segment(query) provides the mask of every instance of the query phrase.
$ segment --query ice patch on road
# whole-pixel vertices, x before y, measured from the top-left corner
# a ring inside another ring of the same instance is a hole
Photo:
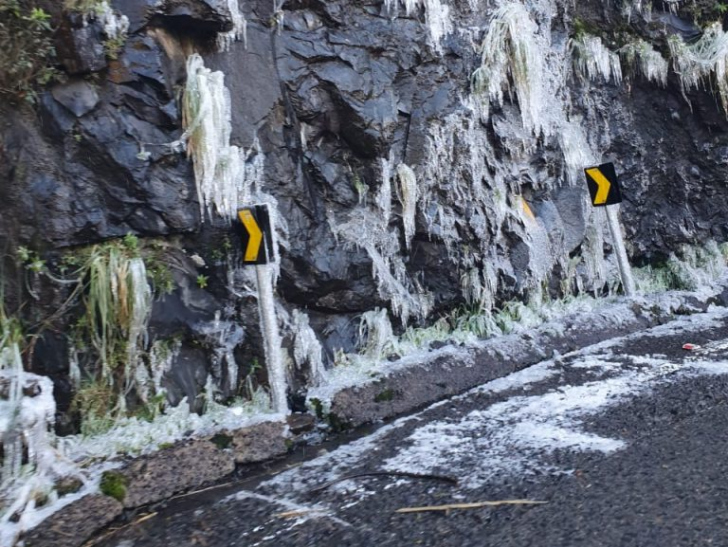
[[[377,452],[383,439],[395,430],[403,427],[414,421],[421,421],[425,413],[432,409],[468,398],[477,393],[485,393],[494,394],[520,388],[527,389],[534,384],[547,379],[559,373],[552,368],[553,361],[546,361],[475,388],[463,394],[435,403],[426,409],[416,414],[398,419],[367,436],[342,446],[333,451],[307,462],[296,468],[284,472],[261,484],[260,488],[265,491],[306,492],[351,473],[361,461]],[[350,481],[344,481],[330,486],[332,491],[351,492],[352,486]]]
[[[475,410],[463,417],[429,423],[416,430],[402,443],[407,445],[381,465],[384,470],[424,473],[445,473],[458,477],[464,488],[477,488],[488,482],[498,482],[509,477],[559,472],[548,456],[559,450],[598,452],[608,454],[624,448],[626,441],[597,435],[584,430],[589,418],[630,399],[647,393],[658,385],[671,382],[680,375],[728,374],[728,364],[696,363],[666,369],[670,364],[660,360],[641,358],[636,359],[644,368],[638,370],[618,369],[611,362],[587,356],[570,365],[579,368],[601,369],[617,375],[579,385],[560,386],[541,395],[513,397],[482,410]]]

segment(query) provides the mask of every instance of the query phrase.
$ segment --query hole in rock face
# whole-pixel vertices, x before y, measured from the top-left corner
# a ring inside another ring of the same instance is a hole
[[[187,15],[170,15],[166,16],[156,15],[149,22],[149,26],[162,28],[177,36],[181,37],[210,49],[211,51],[215,49],[216,40],[219,32],[225,32],[230,30],[230,24],[220,20],[203,20]]]

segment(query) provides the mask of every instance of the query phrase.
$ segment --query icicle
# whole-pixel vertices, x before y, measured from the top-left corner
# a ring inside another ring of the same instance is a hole
[[[362,314],[359,330],[359,338],[360,352],[366,356],[377,361],[382,359],[395,350],[397,343],[397,339],[394,335],[391,323],[387,314],[387,309],[376,309]]]
[[[679,75],[683,89],[683,94],[690,90],[698,87],[702,81],[707,81],[712,73],[720,100],[724,110],[728,116],[728,73],[725,68],[728,61],[728,34],[723,29],[721,23],[717,22],[709,26],[698,41],[693,44],[685,44],[679,36],[671,36],[668,41],[675,72]]]
[[[566,166],[567,176],[570,182],[574,184],[581,180],[583,173],[582,169],[587,166],[597,163],[596,156],[592,151],[587,141],[583,128],[583,124],[576,121],[567,122],[562,128],[559,137]]]
[[[308,364],[310,372],[310,386],[316,386],[324,384],[326,380],[326,372],[323,363],[323,351],[320,343],[309,323],[309,318],[305,313],[298,310],[294,310],[292,315],[292,329],[294,337],[294,359],[297,367],[301,368],[303,365]]]
[[[364,249],[372,260],[373,276],[377,283],[380,296],[391,303],[393,313],[398,316],[405,325],[412,316],[423,318],[429,314],[432,304],[430,296],[417,290],[414,295],[410,287],[405,266],[401,256],[397,230],[390,232],[377,215],[361,207],[350,212],[346,222],[341,224],[330,218],[329,223],[334,234],[352,244]]]
[[[397,168],[396,172],[399,183],[399,197],[402,208],[403,227],[404,231],[406,247],[409,248],[415,232],[415,225],[416,207],[418,199],[418,190],[416,176],[413,170],[404,163],[400,163]]]
[[[642,74],[648,81],[652,81],[659,84],[664,87],[667,85],[668,67],[668,63],[658,51],[654,50],[652,46],[643,40],[636,40],[625,45],[619,50],[619,54],[624,57],[626,63],[631,67],[638,68]]]
[[[223,390],[223,368],[227,377],[227,384],[229,391],[234,393],[237,389],[238,369],[234,354],[234,350],[242,341],[244,337],[244,331],[241,326],[231,321],[225,321],[221,319],[221,311],[216,311],[214,321],[198,325],[197,330],[204,335],[213,352],[212,367],[212,377],[217,383],[217,388]]]
[[[473,87],[476,93],[484,93],[495,105],[503,104],[505,92],[513,93],[517,96],[524,128],[537,134],[544,126],[543,112],[545,108],[543,89],[543,65],[544,53],[549,47],[538,37],[538,27],[534,22],[528,9],[520,3],[509,2],[498,8],[493,15],[481,47],[481,65],[473,74]],[[513,81],[513,90],[509,81]]]
[[[613,80],[616,85],[622,82],[622,74],[619,55],[606,48],[599,37],[584,34],[578,37],[573,39],[570,43],[574,58],[575,65],[578,72],[584,77],[594,80],[600,77],[607,81]]]
[[[231,131],[231,111],[229,91],[224,84],[224,74],[219,71],[213,72],[206,68],[202,59],[198,54],[191,54],[187,61],[187,81],[183,101],[183,123],[185,130],[180,140],[187,142],[187,153],[193,158],[196,185],[202,216],[206,213],[211,220],[215,211],[225,219],[235,218],[238,204],[238,190],[243,184],[245,176],[245,161],[241,157],[242,151],[236,147],[229,144]]]
[[[129,311],[131,315],[128,323],[127,344],[126,381],[127,389],[132,385],[137,374],[137,370],[145,367],[141,361],[140,352],[147,344],[147,325],[152,311],[152,291],[147,280],[147,274],[144,262],[140,257],[129,260],[127,272],[130,295],[130,302]]]
[[[232,20],[232,27],[230,31],[222,33],[218,33],[217,40],[217,46],[219,51],[228,51],[231,46],[234,42],[242,40],[247,49],[247,22],[239,9],[238,0],[225,0],[228,9]]]
[[[442,53],[442,39],[447,35],[453,33],[453,27],[448,6],[444,4],[439,0],[385,0],[384,4],[386,11],[394,17],[397,17],[399,4],[403,4],[405,8],[405,12],[408,17],[413,15],[421,7],[424,11],[426,23],[429,32],[430,44],[437,53]]]
[[[393,176],[393,165],[394,161],[392,152],[390,151],[389,159],[381,158],[381,172],[382,182],[376,197],[376,204],[381,212],[383,225],[388,225],[391,217],[391,180]]]
[[[181,349],[181,340],[175,340],[171,342],[158,340],[153,343],[149,353],[149,367],[151,375],[151,380],[155,394],[159,395],[167,392],[162,386],[162,381],[165,375],[172,367],[177,358]]]

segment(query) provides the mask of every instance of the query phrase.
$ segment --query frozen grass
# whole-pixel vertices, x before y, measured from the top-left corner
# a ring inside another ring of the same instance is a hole
[[[599,37],[586,34],[581,34],[573,39],[570,43],[576,71],[583,77],[592,80],[602,79],[607,82],[611,80],[616,84],[620,84],[622,80],[622,75],[620,59],[618,53],[613,52],[606,48]]]
[[[508,2],[497,8],[492,17],[481,47],[481,65],[472,75],[473,90],[488,97],[491,102],[498,105],[503,104],[506,95],[516,96],[520,107],[521,116],[524,128],[537,134],[543,127],[542,113],[545,109],[543,91],[543,66],[545,54],[538,36],[538,28],[529,11],[524,5],[514,2]]]
[[[544,301],[536,296],[530,302],[510,301],[493,311],[477,307],[462,307],[424,327],[409,327],[399,336],[395,335],[385,310],[373,310],[362,315],[359,336],[359,352],[352,354],[337,354],[334,368],[328,371],[328,383],[311,391],[311,396],[326,404],[329,397],[339,389],[368,382],[413,363],[431,358],[430,348],[433,342],[452,346],[438,351],[463,352],[452,344],[472,345],[486,339],[513,333],[517,334],[546,325],[559,331],[561,318],[577,314],[623,313],[623,308],[608,310],[619,301],[617,297],[596,297],[583,293],[578,296],[569,296],[563,299]],[[700,292],[711,291],[712,284],[726,273],[726,259],[728,246],[710,242],[703,247],[682,247],[676,255],[672,255],[664,267],[648,267],[634,270],[638,291],[645,296],[672,290],[686,290]],[[674,304],[667,293],[666,298],[656,298],[654,305],[667,310]],[[404,358],[395,363],[389,362],[391,358]]]
[[[702,84],[709,86],[714,85],[724,110],[728,116],[728,74],[726,70],[726,63],[728,59],[728,34],[724,31],[721,23],[717,22],[706,28],[698,41],[692,44],[687,44],[677,35],[669,36],[668,41],[674,69],[680,78],[684,95],[689,90],[697,88]]]
[[[134,417],[123,418],[116,423],[113,428],[102,434],[92,436],[76,435],[59,438],[59,448],[67,458],[81,465],[98,460],[112,459],[122,455],[136,456],[150,453],[184,439],[208,436],[224,430],[233,430],[265,421],[284,419],[284,415],[272,413],[269,396],[261,388],[254,392],[250,401],[236,400],[229,407],[207,400],[205,414],[199,415],[190,411],[186,400],[150,421]]]
[[[659,52],[654,49],[650,44],[643,40],[637,39],[625,45],[619,49],[619,53],[627,66],[634,72],[638,72],[649,81],[657,83],[664,87],[667,85],[668,67],[668,63]]]

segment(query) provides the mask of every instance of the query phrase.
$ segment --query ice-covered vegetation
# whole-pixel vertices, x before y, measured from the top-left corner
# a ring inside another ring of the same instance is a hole
[[[659,84],[663,86],[667,86],[668,67],[668,63],[661,54],[645,41],[637,38],[620,48],[619,53],[628,67],[632,70],[639,73],[648,80]]]
[[[717,22],[705,29],[699,40],[692,44],[687,44],[677,35],[671,36],[668,40],[674,70],[679,76],[684,92],[697,88],[702,84],[708,86],[714,85],[723,108],[728,116],[728,74],[726,70],[726,64],[728,60],[728,34],[724,31],[721,23]]]
[[[509,2],[495,9],[481,47],[481,66],[471,75],[474,92],[484,94],[496,105],[502,104],[506,95],[518,99],[523,126],[528,130],[537,132],[543,129],[542,112],[544,105],[543,69],[544,54],[549,48],[538,33],[538,28],[526,6],[516,2]]]
[[[571,47],[573,52],[576,71],[584,77],[593,80],[601,78],[606,81],[612,80],[616,84],[621,83],[622,77],[622,73],[620,59],[618,53],[609,50],[603,43],[599,37],[586,34],[582,34],[571,40]]]

